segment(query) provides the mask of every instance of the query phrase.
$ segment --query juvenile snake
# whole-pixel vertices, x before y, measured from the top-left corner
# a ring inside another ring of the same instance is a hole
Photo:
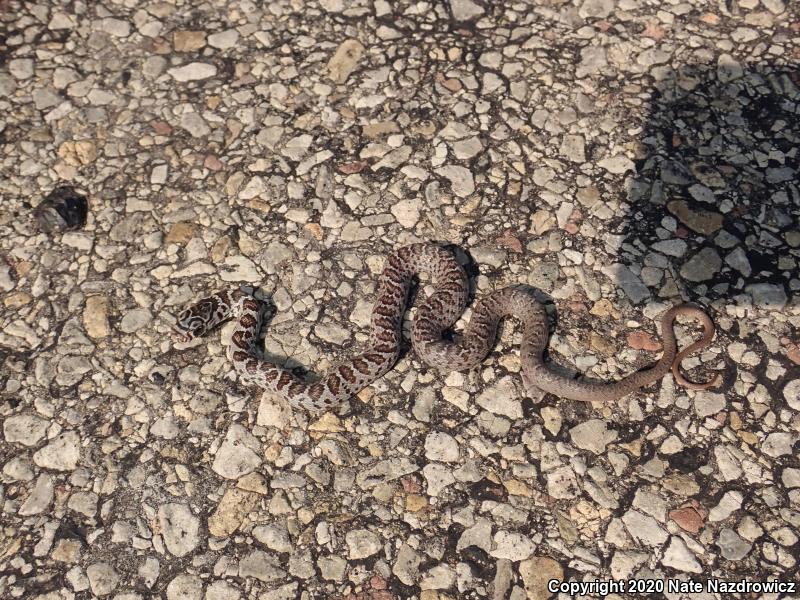
[[[717,384],[718,374],[708,383],[699,384],[688,381],[680,372],[680,364],[686,356],[709,345],[716,331],[709,315],[694,305],[681,305],[667,310],[661,320],[664,353],[653,366],[612,383],[593,383],[568,378],[549,369],[542,359],[548,338],[548,322],[544,307],[533,296],[532,289],[524,286],[512,286],[486,295],[475,303],[470,321],[461,337],[452,342],[443,338],[443,332],[451,327],[463,312],[468,296],[468,281],[465,271],[448,250],[432,244],[417,244],[404,247],[389,255],[380,278],[380,289],[371,317],[371,336],[363,352],[330,369],[315,383],[296,377],[291,371],[260,359],[256,346],[261,320],[260,301],[238,290],[219,291],[178,314],[175,330],[185,342],[204,334],[226,319],[238,318],[227,352],[241,378],[282,396],[293,406],[313,411],[328,409],[347,399],[388,371],[398,359],[401,345],[401,325],[412,277],[420,272],[429,272],[434,283],[434,292],[419,304],[412,326],[412,346],[419,357],[429,365],[444,372],[469,369],[486,357],[494,343],[499,320],[510,315],[523,323],[521,350],[521,369],[524,386],[530,395],[543,391],[564,398],[582,401],[612,401],[659,380],[670,370],[681,385],[694,389],[706,389]],[[703,337],[678,353],[673,321],[680,314],[698,319],[704,328]]]

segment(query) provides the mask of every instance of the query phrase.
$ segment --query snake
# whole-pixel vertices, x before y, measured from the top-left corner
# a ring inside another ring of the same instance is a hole
[[[378,296],[371,313],[369,340],[361,353],[333,366],[315,381],[299,376],[291,370],[264,359],[257,346],[263,313],[261,301],[240,289],[222,290],[202,299],[178,314],[174,328],[181,342],[188,342],[204,335],[222,322],[232,318],[236,321],[226,353],[242,381],[254,384],[283,398],[293,407],[315,412],[333,409],[389,371],[399,359],[402,343],[402,323],[412,284],[420,273],[428,273],[432,281],[432,292],[419,301],[411,326],[411,346],[424,363],[442,372],[467,370],[481,363],[493,348],[500,321],[509,316],[521,322],[520,370],[526,394],[533,399],[544,392],[565,399],[590,402],[600,401],[611,402],[658,381],[671,370],[677,382],[686,388],[702,390],[717,386],[719,373],[706,383],[691,382],[681,373],[680,366],[686,356],[710,346],[716,329],[711,317],[696,304],[683,304],[667,309],[661,319],[663,349],[661,358],[649,368],[635,372],[615,382],[595,382],[571,378],[550,368],[543,358],[549,339],[549,324],[545,306],[537,300],[531,286],[513,285],[484,295],[474,303],[469,321],[461,335],[447,335],[465,310],[469,293],[469,280],[464,269],[450,250],[433,242],[403,246],[387,256],[379,281]],[[698,320],[703,328],[702,337],[679,352],[673,323],[680,314]]]

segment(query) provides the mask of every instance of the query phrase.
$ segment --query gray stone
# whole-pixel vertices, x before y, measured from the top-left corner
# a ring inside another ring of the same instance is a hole
[[[627,266],[616,262],[608,267],[602,267],[602,272],[614,283],[620,286],[626,295],[635,303],[640,302],[650,297],[650,293],[648,289],[637,275],[632,272]]]
[[[231,583],[223,580],[218,580],[211,583],[207,588],[205,594],[205,600],[241,600],[242,594],[240,590]]]
[[[616,430],[608,429],[608,425],[606,421],[599,419],[590,419],[570,429],[570,435],[574,444],[580,448],[598,454],[605,452],[607,445],[617,439],[618,435]]]
[[[463,198],[472,194],[476,190],[472,173],[467,168],[456,165],[446,165],[435,170],[437,174],[449,180],[454,194]]]
[[[708,391],[702,391],[697,393],[694,399],[694,406],[696,414],[702,418],[717,414],[725,408],[728,403],[724,394],[716,393]]]
[[[775,458],[786,455],[792,454],[793,445],[796,440],[796,436],[792,434],[783,432],[775,432],[769,434],[761,445],[761,450],[767,455]]]
[[[116,588],[120,579],[119,575],[112,565],[106,562],[99,562],[91,565],[87,568],[86,572],[92,592],[97,596],[106,596],[112,593]]]
[[[648,546],[659,546],[666,542],[668,536],[666,532],[653,517],[644,514],[636,510],[628,510],[622,518],[622,520],[631,536],[636,540]]]
[[[614,0],[585,0],[581,5],[577,13],[584,19],[593,18],[603,19],[611,15],[615,7],[615,3]]]
[[[193,62],[186,65],[169,69],[168,72],[175,80],[181,82],[196,81],[206,79],[213,77],[217,74],[217,70],[214,65],[206,63]]]
[[[724,558],[733,561],[737,561],[742,559],[750,552],[752,545],[739,536],[736,532],[729,528],[725,528],[720,531],[717,541],[717,544]]]
[[[547,474],[547,493],[554,498],[559,499],[574,499],[580,492],[574,471],[568,466],[563,466],[552,471]]]
[[[484,14],[484,8],[471,0],[451,0],[450,5],[453,17],[457,21],[467,21],[475,19]]]
[[[783,309],[786,305],[788,300],[784,287],[778,284],[758,283],[745,286],[745,291],[753,296],[753,303],[757,306],[779,310]]]
[[[455,482],[455,478],[450,467],[437,463],[428,463],[423,469],[423,474],[427,483],[427,494],[434,497],[438,496],[444,489]]]
[[[425,455],[428,460],[444,462],[457,462],[459,459],[459,449],[458,444],[454,438],[448,434],[443,432],[433,432],[428,434],[425,440]]]
[[[664,566],[673,568],[679,571],[694,573],[702,573],[703,569],[693,552],[691,552],[684,541],[679,536],[672,536],[661,562]]]
[[[167,600],[196,600],[202,597],[203,593],[203,583],[199,576],[187,574],[180,574],[171,580],[166,589]]]
[[[180,122],[180,126],[187,131],[194,137],[201,137],[206,136],[211,133],[211,129],[208,124],[200,114],[195,112],[188,112],[181,115]]]
[[[19,509],[18,514],[22,516],[29,516],[39,514],[46,510],[49,507],[54,495],[54,488],[52,478],[46,474],[41,474],[37,479],[28,497]]]
[[[348,549],[348,556],[350,560],[357,560],[369,557],[379,552],[382,548],[381,540],[376,533],[366,529],[357,529],[346,532],[345,539]]]
[[[34,415],[22,414],[24,415],[12,415],[7,417],[3,424],[3,431],[6,443],[19,443],[26,446],[36,446],[44,437],[49,425],[48,421]]]
[[[228,30],[212,34],[208,36],[208,44],[213,47],[220,49],[227,49],[235,46],[239,38],[239,34],[237,30],[233,29],[228,29]]]
[[[218,474],[228,479],[237,479],[252,472],[262,464],[261,449],[259,441],[239,423],[232,423],[223,442],[217,451],[211,468]]]
[[[408,586],[416,585],[419,578],[419,565],[422,559],[412,547],[404,543],[397,553],[396,559],[392,569],[393,574],[404,584]]]
[[[710,279],[721,269],[722,260],[715,248],[708,247],[702,249],[688,260],[680,269],[680,274],[684,279],[694,282],[702,282]]]
[[[244,557],[239,563],[239,576],[244,578],[251,577],[263,582],[268,583],[286,579],[286,573],[280,566],[280,561],[275,557],[269,555],[263,551],[255,550]]]
[[[710,510],[708,517],[709,522],[718,522],[723,521],[741,507],[743,500],[743,496],[740,491],[732,490],[725,493],[717,505]]]
[[[516,562],[530,558],[536,549],[536,544],[528,537],[521,533],[503,530],[500,530],[495,533],[494,538],[495,547],[490,554],[494,557],[500,559],[507,559],[513,562]]]
[[[800,411],[800,379],[795,378],[788,381],[783,389],[783,396],[787,403],[792,409]]]
[[[181,557],[186,555],[195,549],[199,543],[199,529],[200,523],[198,518],[194,516],[188,506],[180,503],[166,503],[158,507],[158,518],[165,544],[167,548],[174,556]]]
[[[141,308],[143,309],[134,309],[127,312],[120,321],[119,329],[125,333],[133,333],[153,323],[153,314],[147,309]]]
[[[68,431],[55,438],[48,444],[33,455],[33,459],[35,464],[40,467],[60,471],[71,471],[76,468],[80,455],[80,438],[77,432],[73,431]]]

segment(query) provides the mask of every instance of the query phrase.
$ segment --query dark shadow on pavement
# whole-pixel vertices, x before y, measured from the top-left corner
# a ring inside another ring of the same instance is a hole
[[[635,175],[629,189],[630,212],[622,226],[623,241],[619,256],[627,269],[617,277],[619,286],[640,290],[638,295],[668,298],[679,294],[700,304],[727,299],[732,303],[781,309],[797,301],[800,284],[800,75],[798,67],[719,65],[688,65],[672,70],[656,84],[650,114],[641,137]]]

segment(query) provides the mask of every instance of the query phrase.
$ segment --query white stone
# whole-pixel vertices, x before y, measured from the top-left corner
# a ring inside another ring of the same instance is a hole
[[[177,503],[166,503],[158,507],[158,518],[164,543],[171,554],[181,557],[193,551],[199,542],[199,529],[200,521],[185,504]]]
[[[12,415],[7,417],[3,424],[3,430],[5,442],[10,443],[19,443],[26,446],[36,446],[44,437],[50,422],[34,415],[22,414],[24,415]]]
[[[631,537],[649,546],[658,546],[662,544],[666,541],[668,536],[666,532],[653,517],[631,509],[626,512],[622,519]]]
[[[665,566],[673,568],[680,571],[694,573],[702,573],[702,566],[698,561],[695,555],[689,549],[684,541],[679,537],[673,536],[661,562]]]
[[[34,454],[33,459],[35,464],[40,467],[61,471],[70,471],[76,468],[80,454],[80,438],[77,432],[73,431],[68,431],[55,438],[48,444]]]
[[[260,281],[262,277],[256,264],[247,257],[239,255],[226,257],[219,270],[220,277],[223,281],[234,282],[256,283]]]
[[[424,466],[422,471],[427,483],[427,494],[434,497],[438,496],[444,489],[455,482],[455,478],[451,467],[438,463],[430,463]]]
[[[476,190],[472,173],[467,168],[456,165],[446,165],[435,170],[437,174],[449,180],[454,194],[463,198],[468,196]]]
[[[183,82],[207,79],[216,75],[217,71],[216,67],[212,64],[196,62],[193,62],[186,65],[169,69],[168,72],[176,81]]]
[[[590,419],[570,429],[570,435],[574,444],[580,448],[598,454],[605,452],[607,445],[617,439],[618,435],[617,431],[608,429],[608,425],[605,420],[597,419]]]
[[[519,397],[513,378],[509,376],[504,376],[499,380],[483,390],[476,400],[476,404],[494,414],[505,416],[513,420],[518,420],[523,418],[522,402]]]
[[[527,559],[533,554],[536,549],[536,544],[528,537],[520,533],[502,530],[498,530],[494,536],[495,548],[491,553],[492,556],[499,559],[507,559],[516,562]]]
[[[793,434],[782,432],[776,432],[768,435],[762,444],[761,448],[763,452],[769,456],[776,458],[785,455],[792,454],[792,448],[796,438]]]
[[[235,479],[252,472],[262,464],[261,451],[261,446],[258,440],[240,424],[232,423],[223,442],[217,452],[211,469],[221,476],[230,479]]]
[[[403,227],[410,228],[414,226],[418,222],[420,215],[421,202],[419,198],[414,198],[405,200],[392,204],[390,210],[392,214]]]
[[[598,163],[599,166],[613,174],[623,174],[629,171],[633,171],[635,168],[633,161],[626,156],[622,155],[616,155],[600,160]]]
[[[230,29],[222,32],[212,34],[208,36],[208,44],[213,47],[220,49],[227,49],[235,46],[239,38],[239,33],[234,29]]]
[[[87,569],[87,576],[93,593],[97,596],[106,596],[113,592],[116,588],[119,582],[120,576],[110,563],[100,562],[90,565]]]
[[[348,556],[350,560],[357,560],[366,558],[377,553],[383,548],[379,536],[372,531],[365,529],[350,530],[345,534],[345,539],[348,549]]]
[[[433,461],[448,462],[457,462],[459,459],[459,449],[458,444],[454,438],[448,434],[443,432],[432,432],[427,435],[425,442],[425,452],[426,458]]]

